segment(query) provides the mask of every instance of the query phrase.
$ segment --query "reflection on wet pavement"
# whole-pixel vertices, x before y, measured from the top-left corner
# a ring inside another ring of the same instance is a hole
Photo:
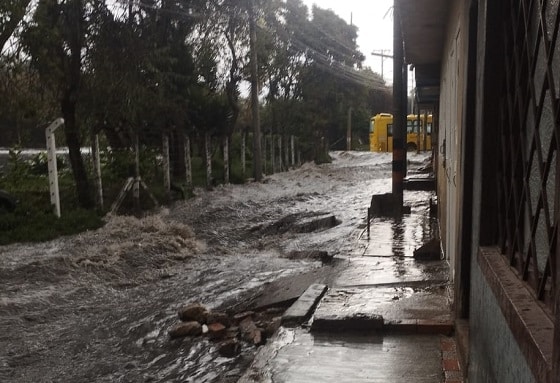
[[[347,266],[337,274],[327,292],[318,305],[310,321],[311,329],[282,329],[273,342],[260,352],[251,368],[240,382],[353,382],[440,382],[442,378],[440,340],[448,333],[452,323],[451,304],[452,293],[447,260],[423,261],[414,259],[414,250],[430,240],[439,236],[437,222],[429,213],[430,199],[435,197],[432,191],[405,191],[405,204],[411,207],[411,213],[399,219],[378,217],[371,220],[369,237],[365,228],[357,236],[348,241],[347,252],[338,255],[347,261]],[[420,335],[428,331],[432,335]],[[379,327],[379,317],[383,323]],[[321,325],[314,326],[314,321]]]
[[[346,334],[335,336],[310,333],[302,329],[289,330],[283,329],[279,336],[285,343],[277,348],[273,364],[268,369],[264,376],[254,380],[242,380],[240,381],[270,381],[276,383],[288,383],[347,382],[358,383],[362,382],[375,383],[401,382],[432,383],[441,381],[441,364],[439,338],[425,335],[410,335]]]

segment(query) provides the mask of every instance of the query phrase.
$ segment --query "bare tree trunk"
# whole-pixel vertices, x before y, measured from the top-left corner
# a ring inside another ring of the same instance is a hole
[[[92,208],[94,204],[86,171],[81,153],[81,148],[79,134],[79,128],[76,119],[76,106],[75,97],[72,96],[74,90],[68,90],[65,95],[61,103],[62,114],[65,122],[64,127],[65,137],[69,152],[69,158],[74,178],[76,185],[76,189],[80,206],[87,209]]]
[[[94,207],[94,203],[87,174],[81,154],[81,148],[80,131],[76,116],[77,104],[79,96],[79,90],[81,79],[82,50],[84,45],[83,5],[81,1],[75,0],[68,3],[69,5],[67,16],[69,25],[76,33],[73,33],[67,41],[59,41],[60,45],[57,48],[57,53],[63,65],[62,69],[64,76],[64,91],[61,100],[61,110],[65,122],[64,127],[65,136],[69,151],[69,157],[74,178],[76,185],[76,189],[80,206],[87,209]],[[69,54],[65,53],[67,50]]]

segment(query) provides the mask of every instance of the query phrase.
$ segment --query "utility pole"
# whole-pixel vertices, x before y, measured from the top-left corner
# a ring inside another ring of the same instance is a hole
[[[404,46],[402,34],[399,8],[399,2],[395,0],[394,9],[394,20],[393,51],[394,55],[393,62],[393,119],[394,123],[393,130],[393,151],[392,174],[392,190],[394,205],[393,204],[395,216],[401,216],[403,212],[403,200],[404,180],[406,173],[406,111],[408,102],[407,97],[407,67],[404,60]]]
[[[250,34],[250,58],[251,80],[251,103],[252,111],[253,133],[253,168],[255,180],[256,182],[262,181],[263,176],[262,171],[261,144],[260,118],[259,113],[258,84],[257,48],[256,47],[257,41],[254,10],[254,4],[253,0],[249,0],[248,5],[249,24]]]
[[[377,50],[372,52],[371,55],[381,57],[381,77],[384,78],[384,61],[386,58],[393,59],[393,55],[385,54],[385,52],[391,52],[388,50],[383,50]]]

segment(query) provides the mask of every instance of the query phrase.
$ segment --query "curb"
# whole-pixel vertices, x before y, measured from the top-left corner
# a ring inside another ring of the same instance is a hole
[[[456,342],[454,338],[448,338],[442,338],[440,342],[441,346],[442,354],[442,359],[443,383],[464,383],[463,373],[457,350]]]
[[[404,319],[402,320],[390,320],[384,322],[383,329],[388,332],[408,334],[414,333],[415,334],[439,334],[448,336],[454,333],[454,323],[450,320],[436,320],[414,319]]]

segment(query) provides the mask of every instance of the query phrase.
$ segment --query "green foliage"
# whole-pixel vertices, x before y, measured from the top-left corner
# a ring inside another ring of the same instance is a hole
[[[330,157],[326,151],[319,151],[316,156],[315,159],[315,163],[318,164],[332,163],[332,158]]]
[[[16,242],[37,242],[50,240],[65,235],[75,234],[86,230],[90,230],[98,228],[102,226],[103,222],[101,218],[95,211],[79,209],[70,211],[65,211],[61,218],[57,218],[51,211],[39,210],[30,207],[29,203],[25,203],[24,205],[17,208],[14,212],[1,214],[0,225],[0,245],[4,245]]]
[[[0,56],[0,126],[10,146],[16,143],[25,145],[29,137],[44,145],[44,124],[62,115],[67,123],[57,131],[57,145],[66,144],[77,154],[93,134],[100,134],[104,202],[113,202],[127,179],[135,174],[133,143],[138,135],[141,144],[140,175],[159,201],[168,200],[162,183],[161,134],[169,134],[171,161],[178,195],[184,196],[182,140],[185,131],[193,141],[193,186],[206,186],[206,168],[201,151],[203,137],[209,132],[215,141],[222,136],[231,137],[230,182],[240,183],[253,175],[252,160],[258,158],[248,137],[246,171],[242,174],[240,157],[240,132],[251,130],[252,120],[249,101],[243,99],[240,84],[249,79],[249,6],[253,3],[257,32],[258,81],[260,90],[262,133],[297,137],[303,161],[329,162],[328,149],[344,149],[348,109],[352,108],[353,147],[367,143],[369,116],[387,110],[388,91],[379,75],[361,67],[364,59],[356,44],[357,30],[331,11],[314,6],[310,12],[301,0],[217,0],[209,2],[183,0],[113,3],[103,0],[48,0],[31,3],[27,0],[8,0],[0,8],[0,38],[15,31],[14,49],[5,49]],[[29,159],[16,148],[10,153],[8,169],[0,178],[0,186],[25,201],[25,215],[51,215],[44,153]],[[78,205],[87,206],[93,172],[91,161],[82,162],[82,156],[74,155],[68,165],[57,157],[63,216],[72,216]],[[215,146],[212,160],[214,183],[223,181],[223,158]],[[141,193],[143,207],[151,207],[151,202]],[[27,3],[30,14],[21,14]],[[19,20],[20,28],[13,27],[13,20]],[[128,195],[124,205],[132,204]]]
[[[44,154],[37,154],[27,160],[19,149],[11,149],[7,172],[0,177],[0,188],[15,196],[19,202],[14,212],[0,211],[0,245],[16,242],[33,242],[49,240],[59,236],[73,234],[86,230],[98,228],[103,224],[101,218],[94,210],[83,210],[78,208],[72,176],[66,171],[59,172],[59,183],[60,195],[63,213],[61,218],[56,217],[51,206],[47,173],[42,170],[46,163],[46,158]]]

